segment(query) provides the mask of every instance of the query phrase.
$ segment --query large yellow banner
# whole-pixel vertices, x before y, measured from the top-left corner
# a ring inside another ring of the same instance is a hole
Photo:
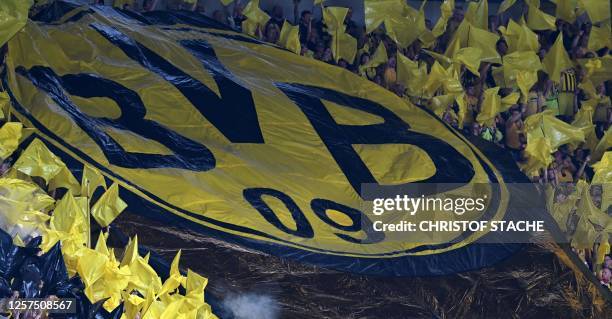
[[[37,129],[39,137],[81,162],[93,165],[128,191],[166,212],[219,236],[283,255],[294,255],[316,262],[368,273],[368,265],[395,261],[412,262],[418,256],[443,256],[450,253],[477,253],[467,247],[485,233],[450,232],[441,242],[424,246],[411,242],[384,241],[384,236],[363,232],[361,225],[367,221],[361,190],[362,184],[399,185],[418,182],[459,184],[457,191],[469,191],[474,184],[489,184],[487,210],[477,215],[447,216],[457,220],[503,219],[509,197],[503,176],[486,156],[464,138],[428,112],[347,71],[268,45],[232,31],[180,23],[169,25],[145,23],[112,8],[96,8],[59,23],[30,23],[9,42],[7,85],[14,100],[16,117]],[[465,268],[483,265],[476,255],[474,263],[466,262]],[[414,269],[395,270],[395,274],[414,273]],[[129,203],[128,210],[138,212],[139,207]]]

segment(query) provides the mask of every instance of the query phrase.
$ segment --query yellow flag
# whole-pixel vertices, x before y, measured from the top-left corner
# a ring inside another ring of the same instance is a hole
[[[91,167],[88,165],[84,165],[81,184],[81,194],[90,198],[98,187],[102,187],[106,190],[106,183],[104,178],[99,171],[95,168]]]
[[[577,6],[578,0],[550,0],[556,4],[556,9],[555,13],[556,17],[562,20],[566,21],[570,23],[574,23],[576,19],[576,14],[575,10]]]
[[[422,35],[426,30],[424,15],[420,12],[414,17],[389,17],[384,20],[385,27],[387,32],[387,35],[395,41],[402,47],[407,47]]]
[[[592,159],[592,160],[597,161],[601,159],[604,153],[612,147],[612,129],[608,128],[606,132],[597,145],[595,149],[591,155]]]
[[[399,52],[396,56],[397,62],[397,78],[400,83],[404,84],[407,90],[409,96],[422,96],[422,89],[423,85],[427,78],[427,70],[425,65],[423,64],[419,66],[418,62],[411,60]]]
[[[609,235],[608,233],[604,231],[605,232],[600,232],[600,240],[599,242],[600,244],[597,250],[597,258],[593,264],[600,265],[604,262],[605,258],[606,255],[610,254],[610,248]]]
[[[577,205],[577,214],[582,218],[586,218],[592,223],[604,229],[609,227],[612,223],[612,218],[605,213],[604,213],[596,207],[592,200],[592,197],[590,193],[590,186],[585,182],[579,181],[583,183],[583,185],[579,186],[577,184],[577,188],[582,187],[582,193],[579,201]]]
[[[467,9],[465,13],[464,19],[471,23],[472,25],[482,29],[487,30],[488,28],[488,0],[480,0],[478,3],[474,2],[470,2]]]
[[[527,24],[532,30],[536,30],[540,31],[545,30],[556,30],[556,23],[555,25],[556,19],[552,16],[547,14],[542,11],[537,7],[530,5],[529,8],[527,20]]]
[[[468,39],[469,29],[471,25],[468,21],[463,19],[453,34],[450,41],[444,54],[447,56],[452,56],[455,50],[457,50],[462,47],[468,46]]]
[[[469,34],[469,24],[463,24],[463,22],[462,22],[455,33],[444,53],[444,56],[448,58],[453,56],[463,47],[467,46],[467,36],[465,36],[465,42],[463,38],[463,37],[458,35],[458,32],[465,32],[465,34]],[[467,26],[460,31],[458,30],[463,28],[462,27],[462,26]]]
[[[584,141],[585,137],[583,131],[555,117],[550,110],[548,110],[543,112],[531,115],[525,121],[526,130],[534,134],[545,137],[551,145],[552,151],[556,151],[558,147],[565,144],[577,142],[578,143]]]
[[[243,32],[252,36],[257,36],[257,31],[259,27],[259,24],[253,20],[252,20],[247,19],[242,22],[241,27]]]
[[[596,23],[610,19],[610,0],[578,0],[578,5],[581,9],[586,11],[592,23]]]
[[[387,19],[391,17],[399,17],[416,16],[416,10],[412,9],[404,0],[365,0],[364,3],[365,23],[366,27],[366,33],[370,33],[376,29]]]
[[[104,276],[93,284],[95,285],[100,284],[102,288],[104,297],[109,299],[104,302],[103,306],[109,313],[121,304],[121,292],[127,288],[131,274],[129,267],[125,266],[119,268],[114,258],[110,258],[106,265]]]
[[[542,69],[542,65],[538,56],[532,51],[518,51],[511,53],[504,56],[503,71],[504,80],[506,83],[505,87],[509,87],[511,83],[515,82],[519,73],[522,71],[535,72],[538,70]]]
[[[156,300],[152,300],[150,305],[147,308],[146,305],[143,309],[144,313],[144,315],[140,316],[140,318],[145,319],[160,319],[164,311],[165,307],[165,305],[160,301]],[[146,304],[148,300],[145,300],[145,304]]]
[[[498,14],[499,14],[506,11],[512,6],[516,3],[516,0],[504,0],[499,6],[498,10]]]
[[[430,99],[428,104],[427,105],[428,108],[435,114],[439,117],[442,118],[444,113],[447,109],[454,101],[454,95],[450,94],[445,94],[447,95],[437,95]]]
[[[108,260],[104,266],[104,271],[103,276],[90,285],[85,287],[85,294],[92,303],[94,303],[103,299],[107,299],[103,304],[104,309],[110,312],[116,308],[121,302],[121,291],[127,287],[131,273],[128,267],[118,268],[111,262]],[[81,259],[86,258],[84,255]]]
[[[45,226],[43,226],[38,229],[42,237],[42,242],[39,247],[43,253],[48,252],[58,242],[64,238],[68,235],[66,233],[50,229]],[[71,273],[69,267],[70,265],[66,264],[66,266],[69,270],[69,274],[72,275],[76,272],[76,264],[73,271]]]
[[[128,290],[135,289],[139,291],[143,295],[150,291],[156,294],[160,290],[162,286],[161,280],[152,267],[141,257],[137,257],[129,266],[131,274],[128,286]]]
[[[136,234],[134,237],[129,240],[128,244],[125,249],[124,253],[120,266],[124,266],[129,265],[134,262],[139,257],[138,250],[138,238]]]
[[[10,98],[7,92],[0,92],[0,118],[5,119],[7,118],[10,111]]]
[[[179,266],[181,254],[181,250],[179,250],[173,260],[171,264],[170,273],[169,271],[169,276],[164,283],[159,291],[158,295],[161,295],[175,291],[178,287],[185,284],[185,278],[180,273]]]
[[[482,58],[483,53],[481,49],[476,47],[466,47],[458,50],[455,54],[452,59],[455,64],[459,64],[464,65],[469,71],[478,76],[480,76],[479,69]]]
[[[590,223],[586,217],[581,216],[578,221],[574,232],[571,239],[571,243],[572,247],[579,249],[592,249],[597,235],[593,225]]]
[[[187,295],[191,295],[202,296],[201,300],[203,298],[204,290],[208,283],[208,279],[188,269],[187,274],[185,290]]]
[[[79,255],[84,247],[88,246],[89,236],[89,221],[84,218],[84,213],[82,209],[70,192],[67,192],[65,196],[58,202],[50,220],[50,228],[55,232],[46,232],[50,239],[62,241],[62,250],[64,258],[69,274],[74,274],[77,270]]]
[[[144,303],[144,299],[135,294],[131,294],[123,291],[121,293],[124,304],[124,313],[126,318],[136,318],[137,314],[141,310]]]
[[[605,25],[601,27],[592,26],[590,34],[589,33],[588,49],[594,51],[598,50],[605,47],[612,48],[612,35],[610,31],[610,25]]]
[[[243,11],[244,16],[246,16],[248,20],[254,22],[260,26],[264,26],[270,18],[268,14],[261,10],[259,6],[259,0],[251,0],[245,7]]]
[[[446,74],[449,75],[444,79],[443,83],[444,93],[447,94],[459,94],[463,92],[463,87],[459,79],[459,75],[458,72],[451,67],[446,70]]]
[[[590,81],[596,86],[610,79],[610,74],[612,74],[612,55],[607,55],[603,57],[584,59],[578,59],[578,63],[587,70],[587,76]]]
[[[384,20],[385,29],[388,36],[399,44],[400,47],[407,47],[420,37],[423,35],[427,46],[433,41],[429,35],[425,34],[425,31],[430,31],[426,28],[425,19],[424,7],[427,1],[423,1],[418,12],[406,5],[407,10],[405,14],[392,13],[387,15]]]
[[[549,210],[557,222],[561,230],[566,233],[567,232],[567,228],[569,216],[575,209],[577,200],[579,199],[579,195],[577,191],[574,190],[571,194],[568,195],[565,201],[553,203],[554,199],[554,193],[556,188],[549,184],[552,193],[550,196],[553,198],[550,198],[551,203],[547,207],[553,206]]]
[[[457,116],[458,128],[463,129],[466,116],[468,111],[466,97],[465,93],[462,93],[455,96],[455,102],[457,103],[458,109]]]
[[[105,288],[102,281],[98,280],[90,285],[86,285],[84,292],[85,295],[92,304],[102,300],[106,298]]]
[[[443,85],[443,81],[449,76],[446,71],[436,60],[431,68],[431,70],[423,87],[424,94],[428,97],[433,97],[435,92]]]
[[[433,32],[427,29],[425,29],[423,33],[420,34],[418,38],[422,43],[422,47],[425,48],[432,48],[433,46],[436,42],[437,38],[433,33]]]
[[[366,65],[366,67],[374,68],[380,65],[381,64],[386,63],[388,59],[388,56],[387,51],[385,45],[381,42],[380,42],[377,48]]]
[[[288,23],[286,19],[283,24],[278,42],[279,45],[297,54],[300,54],[301,48],[299,36],[299,26],[294,26]]]
[[[119,198],[119,190],[117,184],[113,184],[100,198],[93,206],[91,211],[91,215],[102,227],[106,227],[128,206],[125,202]]]
[[[583,147],[590,150],[594,150],[598,142],[595,130],[595,126],[592,120],[594,111],[592,106],[584,103],[575,115],[574,120],[571,124],[575,127],[580,128],[583,132],[585,136],[585,142]],[[579,142],[571,144],[575,147],[579,146]]]
[[[542,61],[544,69],[548,74],[550,79],[558,84],[560,82],[561,72],[573,66],[573,63],[569,57],[563,45],[561,32],[557,38],[555,42],[551,48]]]
[[[519,37],[517,45],[517,50],[536,51],[540,50],[540,43],[538,40],[538,35],[530,29],[526,22],[524,18],[521,18],[520,26],[522,31]]]
[[[470,26],[468,38],[466,46],[478,48],[482,50],[482,54],[481,57],[483,61],[488,62],[497,63],[501,63],[501,59],[498,52],[496,50],[496,44],[500,37],[494,33],[489,32],[485,29],[482,29],[474,26]]]
[[[551,164],[553,159],[551,153],[553,152],[549,142],[545,137],[541,136],[536,136],[528,132],[527,134],[527,143],[525,148],[525,152],[527,155],[528,161],[521,167],[526,173],[535,172],[539,171],[542,168],[546,168]]]
[[[447,56],[430,50],[424,49],[422,51],[433,57],[436,61],[440,63],[440,65],[444,67],[445,68],[447,68],[452,65],[453,59]],[[457,54],[458,53],[460,49],[456,51],[453,50],[453,56]]]
[[[480,22],[476,25],[485,30],[489,30],[488,19],[489,13],[488,4],[488,0],[480,0],[478,7],[476,11],[476,21]]]
[[[579,86],[578,87],[585,91],[589,100],[592,100],[598,97],[595,87],[592,81],[588,79],[587,79],[577,85]],[[593,103],[592,106],[596,106],[599,101],[598,100],[596,101],[590,102],[588,103]]]
[[[21,238],[19,234],[15,234],[13,238],[13,245],[20,247],[25,247],[26,245]]]
[[[455,0],[445,0],[440,6],[441,15],[434,26],[432,30],[434,37],[438,37],[443,34],[446,30],[447,25],[448,21],[452,15],[455,7]]]
[[[78,263],[77,270],[81,280],[82,280],[86,287],[90,286],[104,275],[105,268],[108,261],[108,257],[100,252],[87,248],[82,249],[81,257]]]
[[[512,106],[512,102],[516,102],[515,100],[519,96],[514,95],[504,103],[502,103],[502,98],[498,95],[500,87],[494,87],[484,91],[484,96],[481,108],[481,110],[476,119],[478,123],[489,126],[494,124],[494,120],[496,115],[507,110]]]
[[[179,310],[183,308],[183,304],[184,300],[180,299],[176,300],[173,301],[168,304],[167,304],[163,312],[159,318],[162,319],[184,319],[186,318],[181,318],[181,314],[177,317]]]
[[[40,227],[45,225],[50,218],[48,214],[33,210],[29,211],[21,211],[12,210],[8,211],[4,210],[4,222],[7,224],[12,226],[14,231],[18,231],[21,235],[28,235],[32,232],[29,230],[34,230]],[[1,206],[4,206],[2,202]]]
[[[16,162],[13,167],[19,171],[27,175],[40,177],[44,179],[47,183],[61,171],[66,165],[52,153],[48,149],[45,144],[38,139],[34,139],[24,151]]]
[[[31,0],[2,0],[0,3],[0,48],[19,31],[24,27],[28,19],[28,12],[33,3]]]
[[[48,189],[51,191],[60,188],[66,188],[72,192],[76,195],[80,195],[81,186],[73,175],[68,168],[64,165],[58,174],[51,179],[49,183]]]
[[[608,209],[612,204],[612,182],[610,182],[602,185],[602,196],[601,207],[602,211],[607,211]]]
[[[592,165],[595,172],[592,181],[593,184],[597,184],[612,183],[612,151],[605,152],[600,161]]]
[[[81,207],[78,204],[71,192],[67,192],[61,200],[57,201],[57,204],[53,212],[50,222],[52,229],[69,233],[81,235],[79,242],[85,244],[88,235],[84,232],[88,229],[89,221],[83,219],[84,214]]]
[[[530,90],[537,81],[537,71],[518,70],[516,73],[516,82],[519,89],[521,93],[521,100],[524,104],[526,102]]]
[[[500,29],[508,46],[508,52],[512,53],[518,51],[532,51],[536,52],[539,50],[540,46],[537,35],[521,20],[522,24],[519,24],[510,19],[507,29],[501,28]]]
[[[357,50],[357,40],[349,34],[342,31],[337,31],[332,34],[332,51],[334,58],[336,62],[340,59],[344,59],[350,64],[354,62],[356,56]]]
[[[455,95],[463,92],[463,88],[459,80],[459,75],[452,66],[445,68],[437,61],[435,61],[427,78],[427,79],[423,85],[423,92],[426,97],[433,97],[435,92],[441,88],[443,89],[444,94],[451,94]]]
[[[516,92],[513,92],[508,95],[502,98],[501,99],[502,106],[507,109],[513,105],[517,104],[518,101],[520,96],[520,93]]]
[[[15,210],[15,214],[19,214],[23,212],[32,210],[44,212],[48,211],[51,206],[55,201],[35,184],[31,182],[18,179],[4,177],[0,179],[0,210],[5,214],[11,210]]]
[[[85,197],[78,196],[80,197],[75,197],[75,201],[80,208],[80,212],[82,213],[81,219],[84,221],[82,229],[83,236],[86,238],[86,246],[91,247],[90,217],[90,210],[88,204],[88,199]]]
[[[338,30],[344,31],[344,21],[349,9],[344,7],[325,7],[323,10],[323,20],[325,23],[328,32],[331,33],[335,32]]]
[[[4,160],[10,156],[17,148],[22,135],[22,129],[23,125],[18,122],[6,122],[0,129],[0,160]]]
[[[107,246],[106,241],[106,237],[102,231],[100,231],[94,250],[110,258],[110,252]]]

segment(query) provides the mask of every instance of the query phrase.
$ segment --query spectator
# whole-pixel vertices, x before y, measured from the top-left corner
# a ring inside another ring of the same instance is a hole
[[[280,29],[277,24],[269,22],[266,26],[264,36],[264,40],[271,43],[277,43],[280,36]]]
[[[223,24],[227,24],[228,23],[227,18],[224,12],[220,10],[215,10],[213,13],[213,19],[218,22]]]
[[[599,278],[601,284],[609,289],[611,289],[611,283],[612,273],[610,269],[608,268],[604,268],[600,271]]]
[[[302,11],[300,19],[299,24],[300,44],[301,42],[305,46],[309,41],[311,35],[310,35],[312,31],[312,14],[310,11],[304,10],[306,11]]]
[[[496,45],[496,49],[500,56],[502,57],[506,55],[508,50],[508,46],[506,42],[503,38],[501,38],[497,41]]]
[[[515,161],[519,161],[521,157],[522,141],[521,143],[524,126],[521,113],[518,108],[513,108],[511,112],[510,118],[506,122],[506,130],[505,134],[504,134],[506,138],[505,142],[506,146],[510,151]]]
[[[275,5],[272,10],[269,23],[275,24],[278,27],[279,31],[281,29],[283,25],[285,20],[282,6],[276,5]]]
[[[394,56],[393,56],[388,59],[388,60],[385,66],[384,75],[383,74],[384,78],[385,87],[389,89],[393,87],[395,84],[397,80],[397,75],[395,70],[396,68],[396,61]]]

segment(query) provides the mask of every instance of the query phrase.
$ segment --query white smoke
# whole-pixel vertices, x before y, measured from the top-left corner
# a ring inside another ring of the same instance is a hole
[[[235,319],[274,319],[279,318],[280,310],[279,306],[276,300],[270,296],[253,293],[245,293],[243,294],[228,294],[222,303],[225,310],[232,313]]]

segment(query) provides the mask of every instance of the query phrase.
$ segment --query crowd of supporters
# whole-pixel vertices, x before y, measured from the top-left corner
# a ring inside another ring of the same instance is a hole
[[[481,61],[475,70],[462,66],[458,78],[464,93],[461,97],[467,108],[466,114],[460,117],[460,100],[448,103],[435,113],[450,125],[469,135],[478,136],[508,150],[523,168],[529,160],[527,152],[526,119],[530,116],[546,111],[567,124],[575,123],[581,110],[588,104],[592,109],[592,122],[597,141],[602,139],[612,123],[612,107],[609,95],[612,90],[609,79],[595,85],[589,79],[589,69],[579,60],[607,57],[610,53],[610,45],[591,46],[592,29],[605,30],[609,38],[610,17],[594,24],[588,12],[575,7],[568,12],[575,16],[572,20],[556,16],[553,27],[530,30],[537,36],[537,55],[542,61],[553,48],[558,38],[562,39],[563,48],[574,65],[562,70],[556,79],[541,70],[523,98],[512,102],[511,106],[496,114],[492,120],[484,121],[477,120],[483,108],[487,89],[499,87],[498,95],[503,98],[520,91],[516,85],[502,86],[494,71],[502,65],[510,50],[505,35],[511,21],[525,25],[525,20],[537,19],[529,16],[532,6],[539,7],[539,1],[517,1],[513,15],[509,11],[487,16],[488,32],[500,36],[494,47],[501,59],[497,61]],[[270,19],[248,32],[263,41],[278,44],[285,21],[299,27],[300,55],[336,65],[367,79],[418,105],[428,107],[433,99],[410,93],[404,82],[398,80],[398,59],[407,59],[423,67],[431,74],[439,55],[444,55],[466,16],[468,5],[452,4],[452,12],[442,33],[433,40],[419,37],[404,47],[394,40],[385,24],[368,33],[365,27],[354,22],[350,7],[344,19],[345,33],[356,39],[357,51],[353,61],[334,57],[333,36],[324,20],[317,18],[323,7],[315,6],[310,10],[298,11],[300,0],[294,0],[294,12],[283,12],[283,6],[277,5],[266,12]],[[593,147],[587,147],[586,143],[562,144],[552,154],[552,161],[536,170],[525,171],[534,182],[554,186],[581,181],[591,182],[594,174],[592,157]],[[217,21],[241,31],[247,18],[244,12],[247,2],[238,0],[223,10],[208,12],[204,4],[196,1],[175,1],[168,4],[168,9],[192,10],[209,15]],[[577,249],[605,286],[610,286],[610,269],[612,265],[608,251],[603,264],[593,264],[593,260],[602,260],[601,256],[595,257],[598,245],[590,249]],[[121,1],[123,8],[148,11],[159,7],[158,0],[145,0],[141,7],[136,8],[122,0],[115,1]],[[602,187],[592,187],[590,191],[594,203],[605,212]],[[380,44],[384,46],[385,56],[382,62],[372,64]],[[565,200],[575,188],[553,195],[556,202]],[[426,30],[434,29],[431,19],[424,18]],[[441,87],[433,96],[446,94]]]

